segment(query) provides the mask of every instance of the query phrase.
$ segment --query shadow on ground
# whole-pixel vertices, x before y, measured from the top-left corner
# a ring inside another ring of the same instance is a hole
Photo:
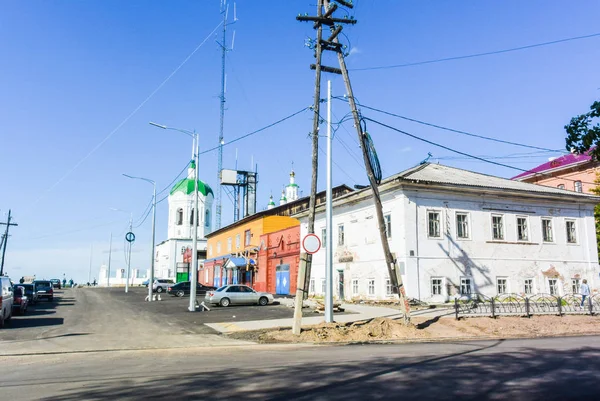
[[[196,372],[171,375],[156,373],[127,377],[95,377],[91,383],[89,377],[82,377],[82,387],[44,400],[159,399],[280,400],[300,399],[307,400],[323,399],[332,400],[374,399],[381,400],[473,400],[503,399],[520,400],[535,400],[594,399],[599,392],[600,364],[600,348],[586,348],[564,351],[550,349],[510,348],[494,349],[501,341],[490,344],[472,343],[466,351],[437,356],[415,357],[395,357],[392,347],[387,357],[345,362],[326,361],[278,367],[277,358],[290,363],[284,352],[275,357],[272,366],[256,368],[251,366],[224,368],[211,366],[195,367]],[[69,380],[75,386],[77,381]]]

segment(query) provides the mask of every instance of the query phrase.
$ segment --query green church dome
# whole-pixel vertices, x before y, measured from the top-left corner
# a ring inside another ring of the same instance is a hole
[[[194,180],[189,178],[185,178],[175,184],[171,190],[169,195],[172,195],[177,192],[182,192],[187,195],[192,194],[194,190]],[[198,191],[206,197],[208,194],[212,194],[214,198],[213,192],[209,185],[199,180],[198,181]],[[196,166],[194,161],[192,160],[189,167],[190,174]]]

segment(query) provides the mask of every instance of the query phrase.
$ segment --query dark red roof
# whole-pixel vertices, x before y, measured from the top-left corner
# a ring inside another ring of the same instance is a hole
[[[520,174],[512,178],[513,180],[517,180],[522,177],[543,173],[548,171],[566,167],[584,162],[588,162],[592,160],[592,157],[587,154],[567,154],[542,164],[526,172]]]

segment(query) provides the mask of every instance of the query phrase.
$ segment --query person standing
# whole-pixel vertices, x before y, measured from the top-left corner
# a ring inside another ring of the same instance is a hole
[[[586,299],[590,294],[590,289],[587,283],[587,281],[588,280],[584,279],[580,287],[580,292],[582,296],[581,308],[582,307],[584,307],[584,303]]]

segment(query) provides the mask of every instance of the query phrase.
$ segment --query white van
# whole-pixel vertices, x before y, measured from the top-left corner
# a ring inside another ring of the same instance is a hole
[[[9,277],[4,276],[0,276],[0,328],[4,326],[4,322],[12,317],[13,295],[13,287]]]

